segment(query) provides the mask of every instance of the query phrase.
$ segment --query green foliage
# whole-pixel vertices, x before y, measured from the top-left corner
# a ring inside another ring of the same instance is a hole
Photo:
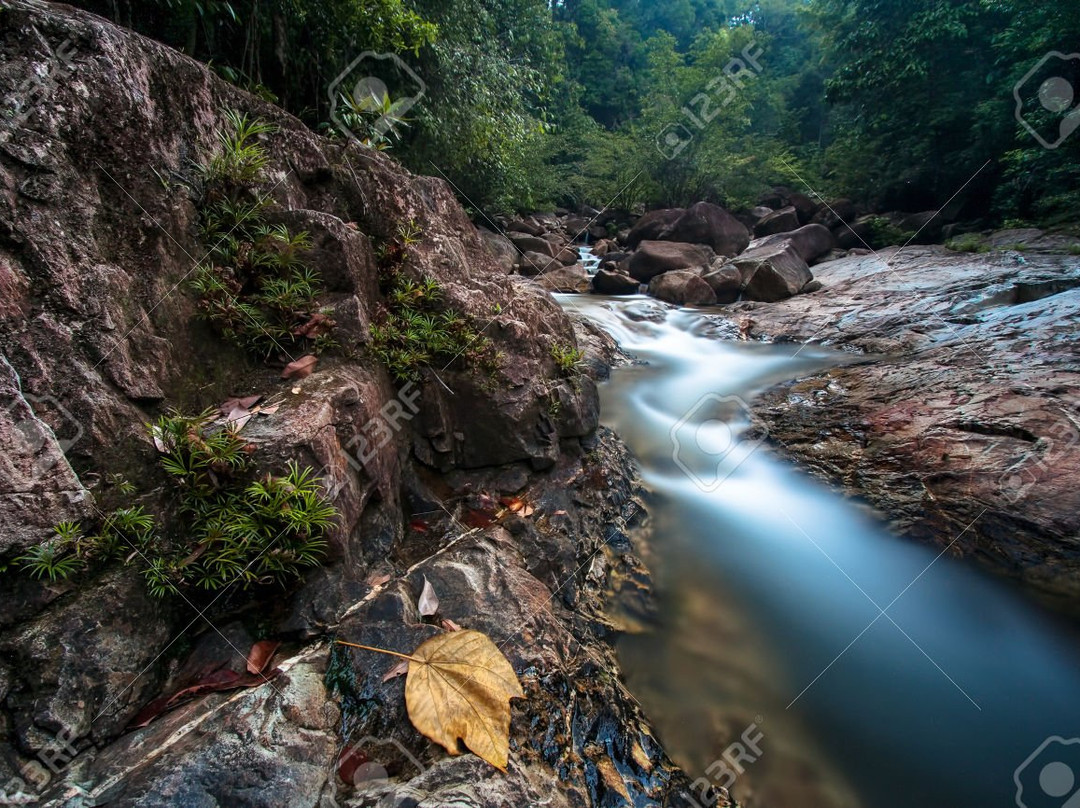
[[[118,507],[96,523],[96,530],[88,535],[81,524],[62,522],[54,528],[55,536],[14,560],[33,577],[57,582],[89,567],[92,563],[116,560],[140,564],[149,592],[157,598],[191,588],[214,591],[238,582],[242,589],[257,584],[286,583],[322,561],[327,548],[326,535],[337,517],[336,509],[323,497],[321,482],[311,470],[289,461],[285,475],[262,474],[252,479],[251,447],[232,428],[212,426],[212,410],[192,417],[172,412],[149,427],[156,444],[164,448],[160,462],[171,482],[177,505],[165,523],[177,526],[171,532],[160,527],[155,517],[140,506]]]
[[[293,233],[283,225],[268,225],[264,215],[271,202],[256,185],[262,181],[270,157],[258,138],[275,130],[259,120],[227,112],[228,127],[219,134],[221,150],[203,167],[204,182],[200,223],[204,239],[210,247],[207,257],[194,270],[189,286],[198,297],[200,313],[219,330],[225,338],[263,358],[276,354],[289,355],[291,351],[323,350],[335,344],[329,337],[335,323],[316,304],[322,289],[319,274],[305,263],[304,254],[312,245],[307,232]]]
[[[420,231],[414,222],[400,227],[396,238],[379,250],[380,275],[387,304],[370,330],[374,356],[385,365],[393,378],[400,383],[419,381],[425,368],[479,368],[489,373],[497,372],[500,357],[492,342],[473,326],[469,319],[446,306],[443,300],[443,289],[432,278],[410,279],[402,270],[408,257],[408,248],[420,239]]]
[[[584,352],[572,345],[556,343],[551,347],[551,355],[560,373],[566,377],[577,377],[583,370]]]
[[[976,234],[965,234],[949,240],[943,245],[948,249],[956,252],[975,253],[984,253],[990,251],[990,247],[980,235]]]

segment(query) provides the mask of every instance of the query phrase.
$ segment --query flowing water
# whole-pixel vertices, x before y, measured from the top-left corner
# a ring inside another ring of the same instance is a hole
[[[1080,682],[1076,633],[996,578],[887,531],[874,514],[777,458],[747,427],[746,399],[775,384],[848,360],[817,348],[747,343],[717,337],[703,313],[670,309],[648,299],[565,296],[563,305],[579,310],[614,336],[641,363],[617,369],[602,387],[603,422],[617,430],[636,455],[649,495],[651,564],[657,577],[659,614],[647,631],[625,637],[618,648],[626,677],[673,757],[693,774],[725,786],[738,773],[731,790],[745,805],[778,808],[909,808],[1080,807],[1080,740]],[[762,754],[733,766],[716,763],[727,745],[745,732],[762,734]],[[1018,801],[1016,777],[1025,787]]]

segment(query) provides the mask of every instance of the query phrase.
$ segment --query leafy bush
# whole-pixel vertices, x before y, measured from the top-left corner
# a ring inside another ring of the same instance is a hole
[[[989,251],[990,247],[980,235],[972,233],[961,235],[947,241],[944,246],[948,249],[956,252],[977,253],[984,253]]]

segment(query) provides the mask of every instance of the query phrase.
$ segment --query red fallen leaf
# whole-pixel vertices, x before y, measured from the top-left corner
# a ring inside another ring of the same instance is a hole
[[[258,674],[264,671],[271,661],[275,653],[280,646],[280,641],[262,640],[254,644],[251,649],[247,658],[247,671],[251,674]]]
[[[416,519],[409,522],[410,529],[416,532],[423,533],[428,532],[428,525],[424,520]]]
[[[461,631],[462,627],[452,620],[445,617],[441,622],[443,629],[447,631]]]
[[[294,378],[301,379],[310,375],[318,361],[318,357],[314,355],[306,355],[286,365],[281,374],[281,379],[290,379]]]
[[[383,574],[381,575],[372,575],[366,581],[369,586],[374,587],[381,586],[389,582],[393,577],[389,574]]]
[[[465,512],[464,523],[471,528],[484,528],[488,527],[494,523],[494,514],[490,512],[470,509]]]

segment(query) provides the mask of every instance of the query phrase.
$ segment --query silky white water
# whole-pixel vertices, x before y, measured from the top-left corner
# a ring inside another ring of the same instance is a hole
[[[717,339],[704,312],[671,309],[647,298],[561,297],[564,307],[580,311],[613,335],[641,364],[616,369],[602,388],[602,422],[616,430],[635,454],[649,494],[651,563],[658,582],[658,615],[648,631],[621,640],[620,655],[630,689],[639,698],[671,754],[697,778],[751,724],[761,727],[763,754],[735,779],[732,792],[747,805],[981,808],[1016,805],[1019,779],[1023,808],[1080,804],[1080,744],[1067,743],[1080,735],[1080,658],[1074,628],[1036,606],[1012,585],[927,546],[890,534],[873,513],[781,460],[760,435],[744,432],[748,419],[742,401],[775,384],[846,360],[821,349]],[[1075,772],[1075,785],[1055,796],[1067,783],[1066,771]],[[1050,738],[1042,753],[1015,773]]]

